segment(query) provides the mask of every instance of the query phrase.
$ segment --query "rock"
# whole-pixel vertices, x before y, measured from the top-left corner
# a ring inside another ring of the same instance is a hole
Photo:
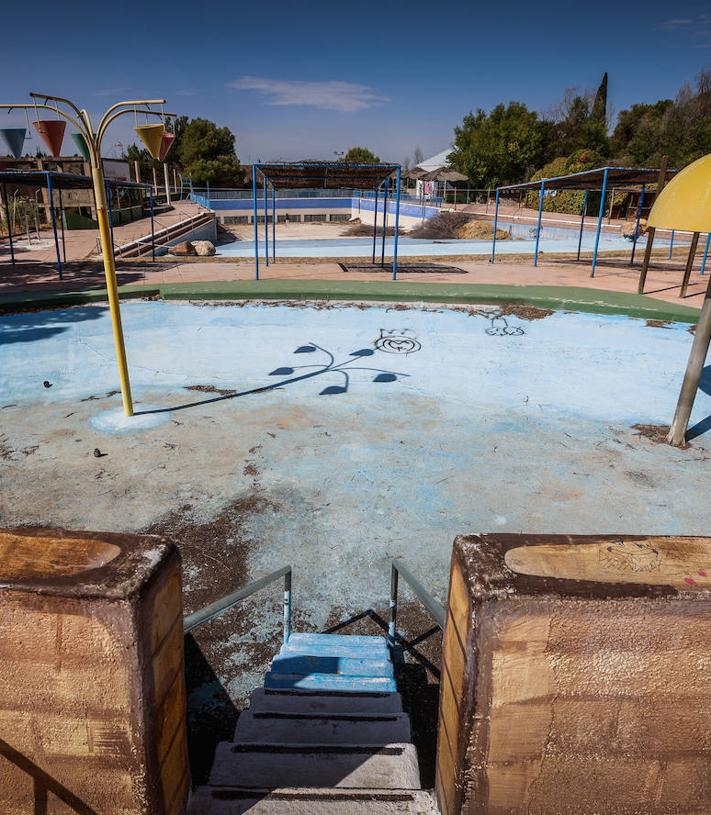
[[[627,221],[621,225],[621,234],[622,236],[631,240],[634,239],[636,225],[636,221]],[[647,223],[646,219],[640,219],[638,236],[644,235],[647,231]]]
[[[215,247],[211,241],[203,240],[201,241],[194,241],[192,245],[194,246],[195,251],[198,256],[212,256],[216,254],[216,250]]]
[[[197,253],[193,244],[189,241],[183,241],[170,248],[169,253],[175,256],[195,256]]]

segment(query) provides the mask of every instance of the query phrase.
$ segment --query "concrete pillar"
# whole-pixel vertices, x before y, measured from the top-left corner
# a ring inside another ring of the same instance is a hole
[[[437,756],[436,789],[441,815],[458,815],[462,812],[526,814],[535,813],[592,813],[610,815],[631,812],[660,815],[672,812],[711,812],[711,750],[709,743],[711,688],[708,678],[708,655],[711,651],[711,538],[502,534],[460,536],[454,544],[443,652]]]
[[[178,815],[184,811],[189,785],[186,738],[180,562],[176,548],[159,537],[33,529],[0,530],[0,811],[5,815],[78,813],[85,815]]]

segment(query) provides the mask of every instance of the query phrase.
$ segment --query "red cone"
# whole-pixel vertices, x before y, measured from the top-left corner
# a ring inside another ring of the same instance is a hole
[[[56,158],[60,155],[66,126],[66,122],[62,120],[56,120],[42,120],[34,121],[33,124],[38,133],[49,149],[51,155]]]

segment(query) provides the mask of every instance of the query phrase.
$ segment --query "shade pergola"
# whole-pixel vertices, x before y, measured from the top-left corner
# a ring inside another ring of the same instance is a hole
[[[630,264],[634,261],[634,257],[639,231],[639,225],[646,186],[650,184],[657,184],[657,189],[661,189],[668,179],[672,178],[678,171],[674,169],[667,169],[665,164],[660,168],[648,168],[607,166],[571,174],[512,185],[496,187],[496,204],[492,250],[492,262],[495,262],[496,238],[500,193],[507,191],[539,191],[539,205],[534,258],[534,266],[538,265],[540,237],[544,196],[546,192],[561,190],[584,191],[577,256],[579,260],[589,192],[599,192],[601,196],[592,262],[591,276],[595,275],[607,190],[631,185],[642,186],[637,213]]]
[[[381,189],[383,193],[383,210],[381,267],[384,267],[385,244],[388,200],[394,176],[395,210],[395,225],[393,251],[393,279],[397,279],[397,259],[401,179],[401,165],[388,163],[368,164],[333,162],[278,162],[256,163],[252,165],[255,278],[259,280],[259,256],[257,174],[261,174],[263,186],[264,236],[265,262],[269,267],[268,188],[271,187],[272,223],[272,261],[276,261],[276,190],[308,188],[319,189],[348,188],[375,192],[373,243],[373,263],[375,263],[378,216],[378,201]]]
[[[93,180],[88,176],[45,170],[0,170],[0,188],[2,201],[8,226],[9,245],[12,265],[16,263],[11,220],[7,191],[7,185],[47,190],[57,261],[57,269],[61,280],[63,276],[62,264],[67,262],[64,241],[64,228],[62,190],[93,190]],[[128,189],[152,189],[147,185],[115,179],[105,179],[107,190]],[[60,214],[60,229],[57,228],[57,220],[53,192],[58,191],[58,202]],[[110,221],[113,241],[113,225],[111,201],[112,196],[108,195]],[[151,196],[151,217],[153,217],[152,194]],[[60,233],[62,249],[60,254]]]
[[[457,171],[450,168],[440,168],[419,176],[419,180],[426,181],[434,181],[455,183],[469,180],[467,176]]]

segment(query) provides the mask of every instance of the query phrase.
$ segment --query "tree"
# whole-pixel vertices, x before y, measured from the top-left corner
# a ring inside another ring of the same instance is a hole
[[[141,179],[143,183],[151,183],[153,168],[162,173],[160,162],[153,159],[147,149],[138,147],[135,143],[129,146],[123,157],[130,162],[131,171],[133,172],[134,163],[138,160]],[[162,184],[162,174],[159,178]]]
[[[709,152],[711,148],[711,70],[704,70],[697,76],[695,89],[687,84],[682,87],[674,100],[664,99],[652,104],[635,104],[620,113],[611,141],[614,156],[627,164],[646,166],[657,166],[663,154],[668,156],[670,166],[680,168]]]
[[[414,166],[416,167],[420,165],[424,158],[423,152],[420,146],[416,145],[414,152]]]
[[[200,185],[208,183],[218,186],[239,185],[243,180],[239,160],[235,151],[235,137],[228,127],[218,127],[215,123],[203,118],[191,119],[185,126],[180,137],[180,144],[177,156],[179,163],[195,184]]]
[[[485,188],[522,182],[543,163],[547,125],[539,119],[536,113],[528,110],[524,103],[512,102],[507,105],[499,104],[488,114],[481,109],[464,117],[462,126],[455,128],[454,150],[448,155],[451,166],[468,176],[474,187]]]
[[[607,102],[608,80],[608,73],[605,72],[597,91],[594,99],[591,111],[591,117],[598,121],[606,123],[607,117]]]
[[[538,171],[531,176],[531,181],[567,175],[599,167],[602,162],[602,157],[593,151],[583,149],[575,152],[570,157],[558,157],[547,163]],[[557,190],[554,195],[544,197],[543,204],[543,211],[572,213],[577,214],[581,212],[584,195],[584,191],[572,190]],[[537,209],[539,205],[539,190],[527,192],[526,206]],[[599,193],[590,192],[588,200],[588,212],[596,212],[599,205]]]
[[[380,158],[367,148],[358,146],[354,146],[349,149],[343,157],[343,161],[347,163],[364,164],[376,164],[380,163]]]
[[[673,167],[677,164],[683,151],[683,137],[678,127],[679,123],[674,103],[670,98],[651,104],[634,104],[628,109],[621,111],[611,139],[611,148],[613,155],[623,163],[632,166],[652,166],[658,163],[662,155],[667,154]]]
[[[174,141],[168,154],[167,161],[185,173],[198,185],[209,183],[218,186],[240,185],[244,178],[235,152],[234,135],[227,127],[219,128],[211,121],[204,119],[189,120],[187,116],[179,116],[172,122],[171,131],[174,135]],[[145,183],[151,180],[154,167],[162,179],[162,163],[152,158],[147,149],[131,144],[123,157],[132,163],[138,160],[142,179]]]
[[[607,104],[607,82],[604,76],[603,80],[595,96],[589,91],[580,92],[576,89],[567,89],[560,104],[553,113],[551,136],[547,152],[547,158],[566,157],[579,150],[592,150],[605,157],[609,151],[606,116]]]

